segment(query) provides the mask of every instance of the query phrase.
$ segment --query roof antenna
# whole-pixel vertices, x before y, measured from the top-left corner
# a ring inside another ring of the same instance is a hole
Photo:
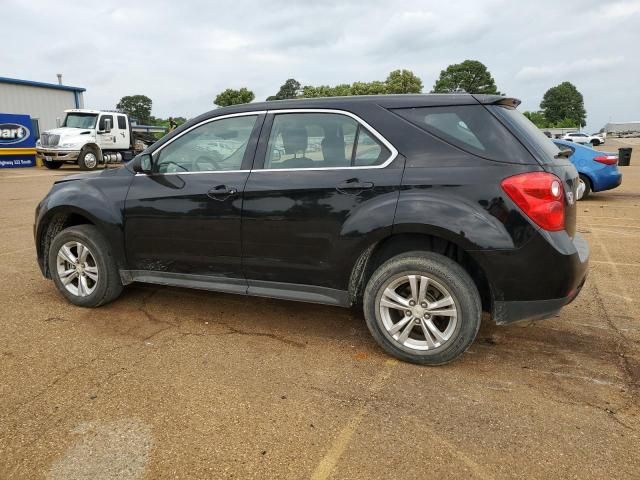
[[[60,73],[56,74],[58,79],[58,84],[61,85],[62,85],[62,75],[63,74]]]

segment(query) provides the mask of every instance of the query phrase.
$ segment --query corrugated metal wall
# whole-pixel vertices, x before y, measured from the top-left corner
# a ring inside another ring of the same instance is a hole
[[[84,108],[83,92],[78,92],[4,83],[0,83],[0,113],[27,114],[34,118],[39,119],[40,131],[56,128],[56,118],[64,118],[64,109],[76,108],[75,98],[77,94],[80,108]]]

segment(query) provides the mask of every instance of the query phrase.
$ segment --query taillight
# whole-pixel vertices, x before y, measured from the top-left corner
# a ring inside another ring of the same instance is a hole
[[[601,155],[593,157],[593,160],[600,163],[607,165],[613,165],[618,163],[618,156],[614,155]]]
[[[563,199],[564,191],[561,180],[553,174],[544,172],[531,172],[505,178],[501,183],[503,189],[507,194],[529,218],[542,228],[549,231],[556,231],[564,229],[565,223],[565,208]]]

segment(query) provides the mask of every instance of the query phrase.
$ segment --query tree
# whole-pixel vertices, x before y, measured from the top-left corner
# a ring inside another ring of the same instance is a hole
[[[523,114],[526,117],[539,128],[549,128],[548,122],[544,115],[543,111],[536,111],[532,112],[528,111],[524,111]]]
[[[393,71],[389,74],[385,82],[386,84],[386,93],[397,94],[417,93],[421,93],[423,86],[421,79],[409,70],[403,69]]]
[[[296,98],[301,88],[301,84],[297,80],[290,78],[281,86],[277,94],[273,96],[268,97],[267,100],[282,100],[287,99]]]
[[[550,122],[556,124],[569,119],[573,122],[572,126],[578,126],[582,127],[586,126],[586,112],[582,95],[572,83],[565,81],[558,85],[547,90],[540,105],[546,119]]]
[[[370,82],[354,82],[351,86],[351,95],[370,95],[385,94],[387,90],[387,86],[385,82],[379,81],[374,81]]]
[[[221,107],[240,104],[249,103],[254,100],[255,96],[253,92],[244,87],[237,90],[231,89],[227,89],[217,95],[214,101],[214,104]]]
[[[446,70],[442,70],[439,79],[435,82],[432,93],[451,93],[462,92],[478,94],[499,94],[493,78],[484,64],[476,60],[466,60],[461,63],[449,65]]]
[[[130,96],[125,96],[121,98],[116,107],[117,110],[127,114],[128,115],[135,118],[139,124],[148,124],[151,116],[152,100],[148,97],[144,95],[134,95]]]

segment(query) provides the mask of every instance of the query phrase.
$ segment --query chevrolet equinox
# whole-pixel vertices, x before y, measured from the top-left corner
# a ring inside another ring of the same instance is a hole
[[[361,306],[370,332],[384,350],[402,360],[423,364],[443,364],[460,356],[476,338],[483,310],[498,324],[551,317],[577,296],[587,276],[588,245],[576,231],[576,199],[579,182],[576,170],[549,139],[516,110],[519,101],[505,96],[456,95],[400,95],[290,100],[239,105],[215,110],[188,121],[122,167],[60,178],[37,207],[34,232],[40,270],[72,304],[93,308],[114,300],[128,283],[142,282],[349,307]]]

